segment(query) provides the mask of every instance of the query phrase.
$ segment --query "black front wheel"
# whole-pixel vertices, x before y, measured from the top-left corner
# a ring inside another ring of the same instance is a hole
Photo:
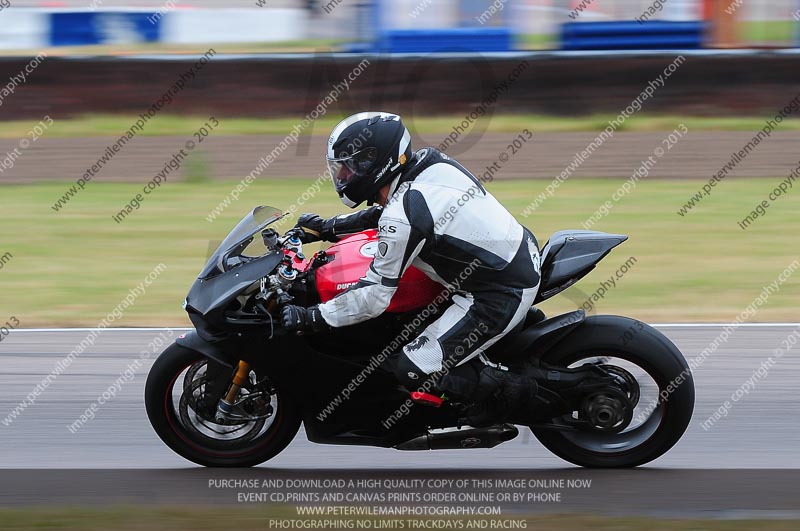
[[[627,318],[611,316],[594,316],[588,318],[542,358],[542,362],[554,367],[573,368],[593,363],[618,380],[611,390],[591,393],[574,412],[552,420],[554,425],[561,425],[563,429],[532,427],[533,433],[541,443],[557,456],[579,466],[599,468],[619,468],[640,466],[662,456],[677,443],[689,425],[694,407],[695,391],[691,372],[679,349],[662,334],[646,324]]]
[[[211,397],[210,389],[215,386],[214,378],[221,378],[219,368],[198,352],[173,344],[164,351],[151,368],[145,388],[145,402],[148,417],[154,429],[163,442],[181,456],[197,464],[212,467],[249,467],[267,461],[285,449],[298,432],[301,422],[299,411],[295,404],[270,382],[266,376],[251,371],[247,382],[242,386],[236,401],[236,415],[223,418],[216,411],[217,397]],[[223,370],[222,378],[230,378],[233,374]]]

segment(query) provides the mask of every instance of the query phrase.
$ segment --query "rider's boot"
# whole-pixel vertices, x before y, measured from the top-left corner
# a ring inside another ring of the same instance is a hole
[[[441,397],[462,405],[468,422],[471,426],[480,427],[503,423],[506,419],[515,414],[524,413],[535,404],[538,386],[534,378],[517,374],[487,366],[478,359],[453,368],[444,375],[428,375],[421,371],[402,351],[401,352],[389,359],[389,367],[403,386],[415,395],[418,402],[433,405],[441,404]]]
[[[537,382],[532,378],[478,363],[464,365],[465,370],[456,370],[442,377],[438,386],[447,397],[465,405],[464,411],[470,426],[481,427],[503,423],[513,415],[524,414],[535,402],[538,391]]]

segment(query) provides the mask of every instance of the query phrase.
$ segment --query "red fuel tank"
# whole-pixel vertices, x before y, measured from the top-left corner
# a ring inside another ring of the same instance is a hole
[[[370,230],[347,237],[333,245],[325,251],[333,260],[318,268],[315,273],[316,285],[321,301],[325,302],[354,285],[365,275],[378,249],[377,230]],[[444,288],[413,266],[408,268],[399,283],[398,288],[387,310],[389,312],[405,312],[420,309],[429,304]]]

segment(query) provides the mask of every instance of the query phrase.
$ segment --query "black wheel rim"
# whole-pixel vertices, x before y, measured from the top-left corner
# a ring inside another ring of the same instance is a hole
[[[242,394],[246,395],[258,392],[258,388],[269,387],[271,391],[263,399],[271,409],[271,414],[266,418],[220,424],[213,421],[206,407],[201,407],[199,398],[204,391],[207,360],[203,359],[188,365],[176,374],[165,392],[164,406],[167,410],[167,418],[172,429],[183,441],[196,450],[207,455],[223,457],[240,457],[254,453],[270,442],[280,423],[281,414],[278,395],[266,379],[259,380],[257,375],[251,370],[250,382],[243,386]]]
[[[635,404],[630,425],[618,433],[605,432],[589,429],[568,429],[561,432],[562,436],[574,445],[586,451],[598,454],[611,455],[629,452],[643,445],[655,435],[664,422],[666,407],[665,403],[659,399],[660,388],[656,375],[652,374],[652,369],[642,366],[625,353],[610,353],[602,355],[588,353],[572,357],[567,363],[570,368],[576,367],[589,363],[604,366],[619,367],[636,379],[638,387],[634,396],[629,395],[631,403]],[[575,419],[574,413],[571,418],[561,419],[565,425],[571,424]]]

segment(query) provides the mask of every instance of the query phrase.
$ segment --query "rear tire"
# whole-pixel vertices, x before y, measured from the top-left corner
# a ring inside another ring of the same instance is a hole
[[[278,406],[272,418],[272,423],[264,433],[236,449],[215,448],[187,429],[175,409],[173,401],[173,389],[177,387],[176,382],[186,369],[205,359],[202,354],[174,343],[165,350],[155,362],[149,373],[145,390],[145,403],[148,417],[153,428],[164,443],[181,456],[197,464],[209,467],[250,467],[266,461],[272,458],[288,446],[298,432],[301,422],[299,410],[292,400],[278,389],[275,395],[278,399]]]
[[[657,384],[660,393],[682,379],[682,383],[672,386],[667,398],[650,414],[661,415],[660,423],[653,433],[641,444],[618,451],[595,451],[578,444],[564,432],[544,429],[532,429],[535,436],[546,448],[559,457],[576,465],[593,468],[622,468],[639,466],[660,457],[675,445],[685,432],[692,418],[695,395],[693,379],[685,359],[676,346],[662,334],[650,326],[628,318],[612,316],[593,316],[588,318],[541,359],[553,366],[566,367],[572,363],[590,356],[612,355],[629,361],[644,369]],[[632,330],[637,332],[630,337],[624,335]],[[601,447],[604,439],[598,435]],[[613,444],[607,444],[607,448],[613,448]]]

